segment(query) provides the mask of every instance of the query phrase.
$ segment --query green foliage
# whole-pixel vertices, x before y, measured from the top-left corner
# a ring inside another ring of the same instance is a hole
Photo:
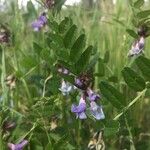
[[[137,8],[141,8],[139,7],[143,6],[144,2],[144,0],[136,0],[138,1],[134,2],[134,7]]]
[[[80,56],[81,56],[81,55],[83,51],[84,46],[85,48],[85,35],[83,34],[81,35],[80,35],[73,45],[70,52],[70,61],[73,62],[73,63],[78,61]]]
[[[134,31],[130,29],[126,29],[126,32],[131,36],[134,38],[137,38],[138,36]]]
[[[131,69],[127,67],[125,67],[122,71],[122,72],[124,79],[128,86],[132,88],[136,91],[142,91],[145,87],[145,82],[143,78],[141,76]]]
[[[111,85],[106,82],[103,81],[99,84],[102,95],[111,103],[112,103],[113,106],[118,109],[122,109],[125,104],[125,98],[122,93],[121,93],[117,90]]]
[[[150,72],[150,59],[147,58],[142,56],[140,56],[135,60],[137,67],[138,65],[139,70],[141,71],[143,75],[146,79],[146,80],[150,81],[150,74],[149,76]]]
[[[104,57],[104,63],[108,63],[109,61],[110,54],[109,51],[106,51]]]
[[[77,32],[77,26],[76,25],[72,25],[68,31],[67,32],[64,38],[64,42],[65,48],[71,48],[72,45],[75,40],[75,39]]]
[[[77,70],[77,72],[78,74],[84,71],[85,71],[85,68],[86,70],[91,56],[93,47],[91,46],[89,46],[82,54],[81,56],[75,65],[75,66]]]
[[[118,132],[120,126],[119,122],[115,121],[110,121],[105,123],[104,136],[109,137],[113,136],[114,135]]]
[[[146,10],[142,11],[141,10],[138,14],[137,12],[137,16],[140,20],[141,19],[148,17],[150,14],[150,10]]]

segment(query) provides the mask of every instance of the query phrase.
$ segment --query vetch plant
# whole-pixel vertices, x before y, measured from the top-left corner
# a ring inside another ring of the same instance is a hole
[[[93,1],[93,8],[83,9],[82,4],[74,6],[68,6],[60,11],[65,0],[43,0],[38,3],[43,4],[36,9],[30,0],[26,10],[20,10],[14,1],[4,16],[11,16],[2,21],[10,30],[11,36],[4,31],[0,32],[0,56],[1,60],[0,65],[1,84],[0,89],[0,93],[1,97],[0,102],[0,148],[3,149],[21,150],[26,149],[38,150],[43,149],[48,150],[52,150],[97,149],[134,149],[148,150],[149,146],[149,95],[150,78],[149,39],[150,27],[149,18],[150,10],[144,10],[144,0],[128,1],[121,1],[108,9],[112,15],[107,15],[106,11],[108,6],[111,6],[111,1],[106,1],[100,2],[100,7],[97,2]],[[9,48],[5,43],[12,41]],[[43,32],[44,27],[48,28],[47,32]],[[128,17],[124,12],[130,11]],[[38,13],[41,15],[34,21]],[[104,15],[106,22],[102,21]],[[28,24],[33,25],[28,29]],[[129,43],[134,41],[131,47]],[[31,32],[31,29],[38,32]],[[126,29],[129,25],[131,29]],[[128,52],[130,58],[126,56]],[[92,140],[92,145],[88,144]],[[38,12],[46,12],[41,14]],[[125,51],[129,48],[129,52]],[[11,105],[13,101],[13,108]]]

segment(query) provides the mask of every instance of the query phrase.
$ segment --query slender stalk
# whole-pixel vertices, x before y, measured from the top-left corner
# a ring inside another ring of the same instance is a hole
[[[8,99],[7,95],[8,93],[8,89],[5,83],[6,74],[6,70],[5,57],[5,51],[3,46],[2,51],[2,68],[1,79],[2,91],[2,95],[3,105],[8,105]]]
[[[43,89],[42,97],[45,97],[46,83],[47,83],[49,79],[51,79],[52,76],[50,75],[45,79]]]
[[[134,100],[130,102],[129,105],[124,108],[122,112],[117,115],[113,120],[118,120],[130,107],[136,103],[138,99],[144,95],[147,90],[148,89],[145,89],[141,92],[140,92],[138,96],[134,99],[132,99]]]
[[[128,121],[125,115],[125,123],[128,130],[131,144],[130,146],[130,150],[136,150],[133,139],[133,137],[130,127],[128,123]]]
[[[26,79],[21,78],[23,79],[21,79],[24,85],[24,87],[26,91],[29,101],[30,100],[31,100],[31,97],[29,89],[27,84],[25,80]],[[31,101],[30,101],[30,102],[31,102]]]
[[[18,139],[16,143],[20,143],[20,141],[23,141],[21,140],[25,138],[36,128],[37,124],[37,120],[33,125],[31,129],[24,135],[20,138]]]
[[[78,149],[82,148],[81,147],[80,145],[81,145],[80,141],[81,141],[80,128],[81,130],[81,120],[78,120],[78,124],[77,133],[77,141]]]

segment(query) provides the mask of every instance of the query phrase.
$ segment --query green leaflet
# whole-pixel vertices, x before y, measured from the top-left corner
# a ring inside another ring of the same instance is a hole
[[[106,51],[104,57],[104,61],[103,59],[104,63],[108,63],[109,61],[110,55],[109,51]]]
[[[76,37],[77,31],[77,26],[76,25],[72,25],[71,27],[67,32],[64,38],[64,45],[66,48],[70,48],[72,45]]]
[[[137,12],[137,17],[140,19],[148,17],[150,14],[150,10],[145,10],[143,11],[142,11],[138,13]]]
[[[134,6],[135,8],[139,8],[144,4],[144,0],[136,0],[138,1],[134,2]]]
[[[71,19],[67,17],[65,17],[65,19],[61,21],[61,23],[59,25],[58,30],[59,28],[59,33],[64,34],[65,34],[65,33],[68,29],[69,28],[71,23]]]
[[[38,44],[35,42],[33,42],[33,47],[36,54],[37,52],[37,55],[41,55],[40,54],[43,48]]]
[[[75,42],[72,47],[70,53],[70,61],[74,63],[76,63],[79,59],[82,53],[85,46],[85,34],[81,34]]]
[[[75,65],[76,69],[77,69],[77,73],[80,73],[84,71],[87,66],[89,62],[93,47],[91,46],[89,46],[82,54],[79,60],[78,61]]]
[[[120,126],[119,122],[115,121],[111,120],[113,121],[106,121],[105,123],[104,134],[107,138],[108,137],[115,135],[119,130]]]
[[[123,107],[124,105],[125,107],[125,99],[124,95],[117,90],[111,85],[104,81],[101,81],[101,83],[99,85],[102,95],[116,108],[118,109],[122,109]]]
[[[130,29],[126,29],[126,32],[131,36],[134,38],[137,38],[138,36],[134,31]]]
[[[126,67],[122,70],[122,74],[124,78],[124,79],[128,86],[136,91],[140,91],[144,89],[145,87],[145,82],[143,78],[139,76],[136,72],[131,69],[127,67]]]
[[[135,61],[136,64],[139,69],[142,73],[146,80],[150,81],[150,59],[146,58],[142,56],[139,56]]]

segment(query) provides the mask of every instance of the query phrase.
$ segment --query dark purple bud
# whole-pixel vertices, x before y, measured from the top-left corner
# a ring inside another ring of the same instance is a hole
[[[138,29],[138,35],[141,36],[146,37],[147,35],[148,28],[145,26],[140,26]]]
[[[90,101],[95,101],[99,99],[100,99],[100,95],[94,92],[89,88],[87,91],[88,96]]]
[[[83,73],[76,78],[75,79],[75,83],[74,83],[76,87],[82,90],[85,90],[90,86],[92,79],[90,75],[91,74],[85,73]]]
[[[28,143],[28,141],[27,140],[23,140],[18,144],[8,143],[8,148],[11,150],[23,150],[23,149]]]
[[[84,119],[88,118],[87,117],[85,113],[86,109],[86,103],[84,99],[83,98],[82,96],[81,98],[78,106],[74,104],[73,104],[71,108],[71,112],[74,112],[75,113],[77,118]]]

